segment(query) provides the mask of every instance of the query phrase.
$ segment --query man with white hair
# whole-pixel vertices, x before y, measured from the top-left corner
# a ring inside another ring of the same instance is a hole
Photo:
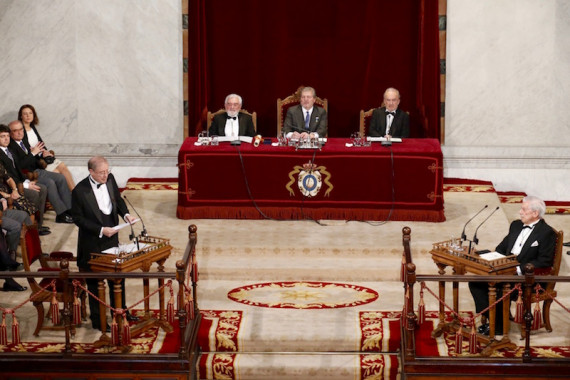
[[[236,94],[231,94],[226,97],[224,105],[226,112],[214,116],[209,131],[209,136],[248,136],[253,137],[255,133],[252,117],[244,112],[240,112],[242,105],[242,97]]]
[[[520,276],[524,267],[528,263],[533,264],[536,269],[552,268],[557,237],[555,232],[543,219],[546,209],[545,202],[535,196],[528,196],[523,199],[519,213],[520,219],[512,222],[509,229],[509,233],[495,249],[499,253],[506,255],[515,255],[518,262],[517,272]],[[484,282],[469,282],[469,288],[474,299],[477,313],[489,307],[488,290],[488,284]],[[503,328],[502,307],[496,307],[496,335],[503,335]],[[479,333],[488,335],[489,328],[488,323],[479,327]],[[497,284],[497,299],[501,297],[502,284]]]

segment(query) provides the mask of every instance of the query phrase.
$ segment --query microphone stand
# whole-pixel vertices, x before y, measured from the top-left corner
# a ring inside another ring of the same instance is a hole
[[[137,250],[138,251],[140,250],[139,243],[139,241],[138,236],[135,236],[134,230],[131,223],[129,223],[131,230],[131,234],[129,235],[129,239],[132,240],[134,240],[136,244]]]
[[[125,195],[123,195],[123,197],[131,207],[140,220],[143,228],[141,234],[142,236],[146,237],[148,236],[144,222],[142,218],[139,214],[135,208]]]
[[[467,239],[465,232],[466,226],[478,215],[486,208],[489,206],[487,205],[486,205],[478,212],[465,223],[461,236],[461,240],[464,241],[468,240]]]
[[[477,237],[477,233],[479,228],[500,208],[501,207],[497,206],[496,209],[491,212],[487,218],[483,220],[483,221],[476,229],[472,240],[470,240],[469,249],[468,253],[471,253],[471,245],[473,242],[476,246],[477,245],[479,241]]]

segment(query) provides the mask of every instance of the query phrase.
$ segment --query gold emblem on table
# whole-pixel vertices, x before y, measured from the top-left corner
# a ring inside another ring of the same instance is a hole
[[[285,186],[291,196],[295,195],[292,185],[296,182],[294,177],[297,173],[297,183],[300,193],[307,197],[313,197],[317,195],[321,189],[324,182],[327,187],[327,189],[324,196],[330,196],[333,186],[330,181],[331,175],[327,170],[325,166],[318,166],[314,163],[308,162],[302,166],[296,165],[288,175],[290,180]]]

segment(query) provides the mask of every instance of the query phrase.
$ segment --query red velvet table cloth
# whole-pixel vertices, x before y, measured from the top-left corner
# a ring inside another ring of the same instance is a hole
[[[379,143],[374,143],[369,147],[346,147],[348,139],[330,138],[321,150],[297,150],[293,147],[281,147],[261,144],[258,148],[246,142],[237,147],[224,142],[217,146],[195,146],[196,138],[189,137],[185,140],[179,151],[179,180],[177,217],[183,219],[217,218],[232,219],[261,219],[267,217],[277,219],[330,219],[353,220],[405,220],[438,222],[445,221],[443,199],[443,159],[439,141],[435,139],[406,139],[401,143],[395,143],[390,147],[384,147]],[[302,195],[297,182],[304,165],[312,160],[323,181],[320,190],[316,195],[309,197]]]

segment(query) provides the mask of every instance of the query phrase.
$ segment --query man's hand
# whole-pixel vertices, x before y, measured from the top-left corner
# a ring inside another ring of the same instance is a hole
[[[127,222],[131,224],[137,223],[136,222],[136,218],[131,215],[126,215],[125,218],[126,222]]]
[[[111,237],[116,234],[118,233],[118,231],[111,227],[104,227],[103,230],[103,235],[107,237]]]
[[[39,192],[41,189],[38,185],[37,186],[35,181],[32,181],[30,182],[29,183],[28,189],[29,189]]]
[[[19,199],[20,197],[20,195],[18,191],[16,190],[14,191],[12,191],[12,193],[10,195],[11,198],[15,200]]]
[[[291,138],[291,139],[296,140],[300,139],[301,135],[299,132],[296,131],[292,133]]]

